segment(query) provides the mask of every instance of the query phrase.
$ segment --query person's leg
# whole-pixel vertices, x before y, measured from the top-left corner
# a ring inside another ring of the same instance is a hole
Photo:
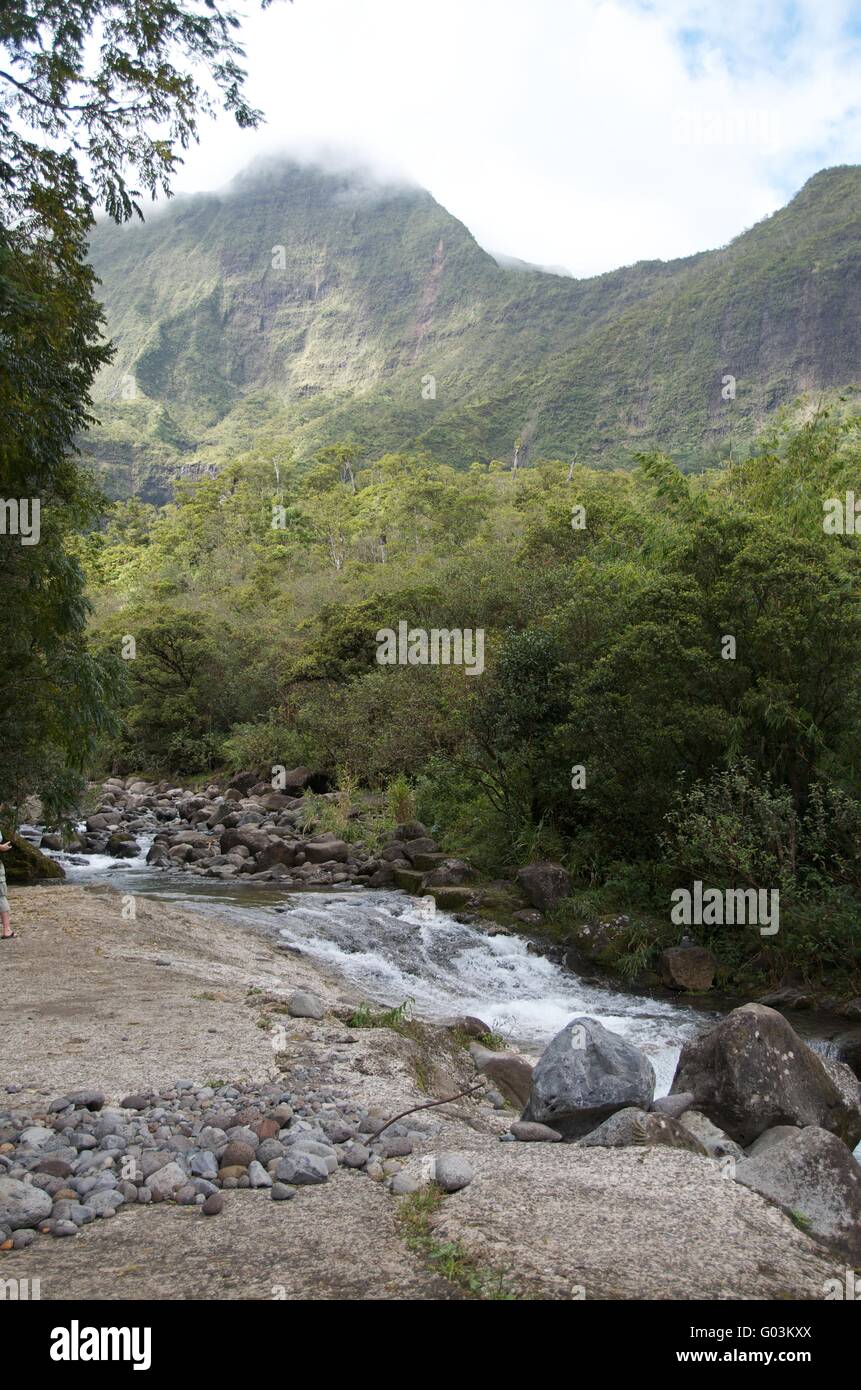
[[[8,937],[12,934],[10,924],[10,914],[8,910],[0,912],[0,933],[4,937]]]

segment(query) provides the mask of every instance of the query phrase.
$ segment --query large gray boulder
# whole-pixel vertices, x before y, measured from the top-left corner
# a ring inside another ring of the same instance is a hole
[[[647,1110],[654,1097],[655,1074],[650,1062],[638,1049],[591,1018],[580,1017],[572,1020],[546,1047],[533,1072],[531,1095],[521,1118],[546,1124],[560,1132],[566,1140],[577,1139],[593,1130],[611,1114],[628,1106]]]
[[[831,1133],[819,1127],[809,1126],[796,1131],[787,1130],[782,1139],[738,1163],[734,1174],[737,1181],[777,1203],[810,1233],[827,1242],[854,1266],[861,1263],[861,1167],[843,1143]]]
[[[528,901],[535,908],[544,913],[548,912],[561,900],[570,894],[570,876],[561,865],[547,861],[543,861],[530,864],[520,869],[516,875],[517,881]]]
[[[853,1148],[861,1138],[861,1105],[857,1083],[852,1088],[836,1062],[826,1066],[823,1058],[807,1047],[780,1013],[760,1004],[747,1004],[725,1016],[716,1026],[683,1046],[670,1092],[691,1091],[696,1099],[693,1106],[744,1148],[767,1129],[780,1125],[817,1126],[832,1132]]]
[[[5,1226],[12,1230],[35,1227],[42,1220],[51,1215],[52,1205],[51,1197],[41,1188],[10,1177],[0,1177],[0,1226]]]

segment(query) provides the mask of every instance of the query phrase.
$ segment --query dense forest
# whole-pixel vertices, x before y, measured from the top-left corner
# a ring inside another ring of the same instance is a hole
[[[856,978],[861,961],[854,925],[861,886],[861,774],[855,744],[859,695],[859,559],[854,536],[825,529],[824,501],[851,492],[861,456],[861,416],[821,410],[800,427],[777,428],[748,459],[690,478],[660,453],[641,457],[634,472],[595,472],[551,460],[515,472],[499,464],[459,472],[412,453],[361,461],[348,445],[323,451],[311,471],[297,469],[281,439],[220,463],[217,476],[178,486],[175,501],[161,510],[134,499],[117,503],[78,546],[95,607],[92,640],[97,661],[120,673],[121,732],[102,744],[103,767],[187,780],[218,770],[310,765],[348,795],[358,788],[401,794],[450,849],[468,852],[486,875],[505,875],[529,859],[550,857],[568,865],[578,889],[557,913],[560,929],[585,913],[613,910],[632,915],[632,928],[618,950],[630,972],[679,931],[668,922],[670,888],[693,880],[780,888],[782,926],[776,941],[703,927],[731,980],[760,969],[812,978]],[[487,668],[477,680],[462,666],[379,665],[377,632],[403,622],[411,628],[484,630]]]

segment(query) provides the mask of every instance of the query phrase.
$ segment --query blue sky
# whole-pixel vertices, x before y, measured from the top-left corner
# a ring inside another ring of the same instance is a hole
[[[194,190],[218,187],[257,154],[280,150],[339,161],[361,160],[385,177],[405,178],[426,187],[491,250],[587,275],[645,258],[668,258],[719,245],[784,204],[812,173],[825,165],[861,162],[861,0],[794,0],[790,3],[701,3],[697,0],[298,0],[260,12],[248,2],[247,42],[250,95],[269,117],[263,132],[238,132],[225,120],[205,129],[200,148],[191,151],[177,187]]]

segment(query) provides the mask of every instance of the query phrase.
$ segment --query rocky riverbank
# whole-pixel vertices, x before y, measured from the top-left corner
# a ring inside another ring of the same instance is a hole
[[[64,840],[57,832],[28,831],[33,844],[20,841],[20,854],[9,855],[12,882],[62,875],[57,859],[38,854],[40,849],[72,855],[103,854],[129,859],[140,855],[144,842],[151,841],[146,858],[151,868],[211,879],[299,888],[353,885],[374,888],[398,888],[423,899],[429,913],[436,906],[493,930],[516,930],[533,938],[539,950],[582,976],[615,979],[619,945],[630,941],[631,919],[618,915],[574,923],[561,934],[552,925],[554,911],[572,890],[569,876],[561,865],[545,862],[525,864],[511,880],[483,881],[465,858],[442,852],[423,824],[407,820],[395,825],[386,815],[382,797],[322,791],[325,781],[307,767],[282,772],[277,789],[257,772],[241,773],[229,780],[215,780],[199,791],[139,779],[112,777],[91,789],[95,804],[73,836]],[[737,994],[727,995],[716,976],[717,962],[711,952],[692,943],[669,944],[658,954],[653,968],[644,968],[625,982],[655,995],[682,994],[740,1003]],[[826,989],[789,985],[761,993],[758,1001],[792,1014],[807,1011],[837,1023],[824,1029],[839,1056],[861,1071],[861,997],[837,997]]]
[[[0,1115],[0,1228],[3,1278],[40,1278],[42,1297],[319,1298],[586,1297],[823,1298],[851,1257],[837,1204],[851,1202],[854,1173],[848,1147],[858,1123],[857,1085],[774,1029],[785,1022],[768,1010],[729,1015],[717,1040],[682,1058],[675,1098],[655,1102],[649,1066],[635,1049],[593,1020],[576,1020],[547,1048],[534,1073],[527,1058],[495,1052],[473,1036],[483,1025],[466,1019],[434,1027],[374,1010],[306,960],[218,919],[140,899],[130,921],[116,892],[56,885],[15,894],[21,937],[2,959],[4,994],[17,1002],[6,1027]],[[760,1074],[750,1062],[729,1102],[722,1082],[742,1052],[737,1038],[751,1026],[764,1037]],[[412,1110],[482,1084],[482,1089],[439,1106]],[[580,1027],[590,1043],[572,1048],[571,1033]],[[759,1106],[769,1087],[775,1103]]]

